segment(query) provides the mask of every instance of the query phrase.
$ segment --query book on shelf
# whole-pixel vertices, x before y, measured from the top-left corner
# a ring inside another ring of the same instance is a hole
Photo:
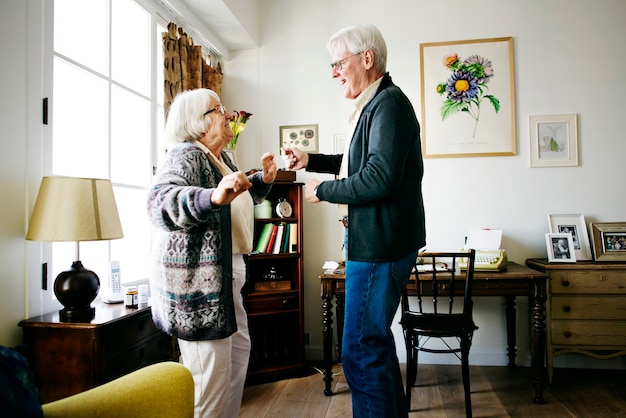
[[[289,233],[292,224],[286,222],[283,234],[283,241],[280,252],[283,253],[290,253],[289,249],[290,231]]]
[[[270,254],[273,252],[273,247],[275,242],[278,229],[278,225],[274,224],[272,224],[272,229],[269,241],[266,248],[265,253]]]
[[[265,223],[259,235],[259,238],[255,250],[257,252],[262,253],[266,252],[273,228],[274,225],[271,223]]]
[[[277,229],[276,236],[272,250],[272,254],[279,254],[281,251],[283,241],[284,237],[283,235],[285,227],[285,223],[282,223],[277,226]]]
[[[289,233],[288,253],[296,253],[298,250],[298,245],[297,241],[298,233],[298,225],[296,223],[290,224]]]

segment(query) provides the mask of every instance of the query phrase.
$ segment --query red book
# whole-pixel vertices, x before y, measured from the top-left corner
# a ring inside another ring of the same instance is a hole
[[[272,252],[274,254],[278,254],[281,252],[282,244],[284,236],[284,232],[285,224],[280,223],[282,224],[279,224],[274,245]]]
[[[273,246],[276,239],[276,237],[278,229],[278,225],[273,225],[273,227],[269,242],[267,248],[266,253],[271,254],[273,250]]]

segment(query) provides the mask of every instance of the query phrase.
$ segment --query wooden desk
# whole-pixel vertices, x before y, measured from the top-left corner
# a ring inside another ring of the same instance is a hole
[[[533,362],[534,377],[533,382],[535,403],[544,403],[543,391],[545,387],[545,376],[546,334],[545,325],[546,274],[519,264],[509,262],[506,270],[501,272],[490,272],[476,271],[474,275],[473,296],[494,296],[505,297],[506,301],[505,309],[507,328],[507,338],[509,362],[509,367],[515,367],[516,347],[516,319],[515,296],[528,296],[532,312]],[[331,389],[332,375],[332,357],[333,321],[332,317],[333,297],[336,301],[337,323],[337,350],[340,357],[343,332],[345,285],[345,275],[331,272],[325,272],[319,276],[321,285],[323,336],[325,395],[330,396],[334,394]],[[416,294],[416,282],[413,275],[407,287],[409,295]],[[423,284],[429,281],[430,277],[418,280],[423,293],[427,295],[430,290]],[[461,294],[463,286],[459,286]]]

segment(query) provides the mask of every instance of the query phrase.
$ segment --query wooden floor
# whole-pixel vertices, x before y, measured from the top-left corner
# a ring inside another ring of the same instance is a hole
[[[473,417],[626,417],[626,370],[555,369],[553,382],[544,390],[545,404],[540,405],[533,403],[532,373],[529,368],[470,366]],[[336,365],[334,370],[333,390],[337,393],[329,398],[323,394],[324,383],[321,374],[316,372],[310,376],[247,387],[244,392],[243,402],[240,417],[249,418],[331,418],[351,417],[351,398],[349,389],[342,374],[340,365]],[[411,411],[408,417],[464,417],[463,392],[459,366],[449,365],[420,365],[418,375],[420,386],[413,388]]]

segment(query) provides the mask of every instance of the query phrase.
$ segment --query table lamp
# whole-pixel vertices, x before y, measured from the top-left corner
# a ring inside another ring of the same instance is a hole
[[[79,242],[84,241],[106,240],[122,238],[123,234],[111,182],[105,179],[79,178],[58,176],[42,177],[41,184],[26,237],[27,240],[50,242],[59,242],[76,241],[76,256],[70,270],[62,272],[56,277],[54,284],[54,293],[64,307],[59,312],[60,320],[68,322],[90,321],[95,315],[95,308],[90,305],[97,295],[100,285],[99,278],[94,272],[84,268],[80,260]]]

